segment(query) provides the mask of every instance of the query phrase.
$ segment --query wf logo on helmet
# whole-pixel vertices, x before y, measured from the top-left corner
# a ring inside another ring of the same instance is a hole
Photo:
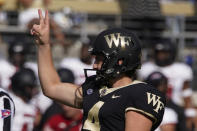
[[[104,36],[107,43],[109,47],[109,48],[113,48],[112,47],[113,42],[117,48],[120,44],[121,48],[125,48],[126,45],[129,46],[129,44],[131,41],[131,37],[125,36],[121,36],[120,33],[115,33],[108,35]]]

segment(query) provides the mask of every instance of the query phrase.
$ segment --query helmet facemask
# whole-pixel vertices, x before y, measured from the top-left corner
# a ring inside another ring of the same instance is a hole
[[[110,80],[118,77],[122,75],[120,74],[127,73],[127,75],[129,71],[129,77],[133,75],[135,72],[135,70],[140,68],[141,62],[141,61],[136,62],[135,64],[129,65],[129,61],[131,57],[135,57],[137,55],[128,54],[124,57],[122,57],[118,51],[119,50],[115,50],[110,54],[103,52],[105,51],[101,52],[92,52],[92,54],[97,55],[102,55],[104,58],[103,63],[100,70],[92,69],[85,69],[85,74],[87,74],[87,70],[96,71],[96,81],[101,84],[105,85],[109,85],[109,83],[106,83]],[[138,57],[140,57],[135,59],[140,59],[141,55],[141,53]],[[118,62],[121,61],[121,63]]]
[[[119,60],[117,51],[114,51],[110,54],[105,53],[103,54],[104,58],[103,63],[100,70],[97,70],[97,77],[98,81],[100,79],[109,80],[110,78],[114,78],[118,76],[116,75],[119,75],[121,71],[122,65],[124,64],[119,65],[118,62],[120,59]]]

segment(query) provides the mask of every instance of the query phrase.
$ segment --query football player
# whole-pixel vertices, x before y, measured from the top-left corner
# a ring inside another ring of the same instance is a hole
[[[38,10],[40,21],[40,25],[33,25],[31,33],[35,38],[38,49],[38,58],[39,74],[43,92],[47,96],[70,106],[77,108],[83,108],[84,113],[83,116],[83,124],[82,131],[105,131],[109,130],[118,131],[130,131],[128,130],[137,131],[148,131],[156,129],[162,120],[165,106],[165,96],[155,88],[145,83],[133,79],[134,74],[141,64],[141,49],[139,40],[134,34],[127,30],[119,28],[109,29],[100,33],[93,44],[93,48],[90,50],[91,54],[95,57],[95,61],[93,65],[93,70],[96,70],[96,75],[88,77],[82,87],[69,83],[62,83],[54,67],[52,58],[49,34],[50,33],[48,12],[46,10],[45,17],[44,17],[41,10]]]
[[[1,87],[5,89],[6,90],[8,90],[11,82],[10,79],[19,68],[24,67],[24,64],[26,60],[27,48],[25,44],[18,41],[14,41],[14,43],[10,43],[7,52],[8,50],[8,61],[5,59],[0,58],[0,76],[2,80]]]
[[[178,115],[174,109],[167,105],[172,102],[171,101],[170,99],[167,99],[164,115],[163,119],[159,127],[154,131],[176,131],[176,129],[177,129],[179,128],[175,126],[178,126]],[[146,83],[150,84],[165,94],[166,94],[167,88],[167,79],[162,73],[158,72],[155,72],[151,73],[145,81],[146,81]],[[186,123],[182,123],[180,124],[184,124]],[[178,130],[177,131],[182,130],[180,129]]]
[[[174,44],[171,41],[167,40],[160,40],[159,42],[155,44],[154,51],[154,61],[149,61],[143,64],[141,68],[141,70],[139,70],[139,78],[140,76],[143,80],[144,79],[153,72],[156,71],[162,72],[168,79],[168,89],[167,96],[171,98],[174,103],[185,108],[185,113],[188,120],[188,127],[191,128],[191,119],[197,116],[197,113],[192,104],[191,97],[193,92],[190,86],[190,84],[193,78],[193,73],[191,67],[183,63],[179,62],[175,62],[176,54],[176,48]]]
[[[26,53],[27,49],[27,48],[25,44],[23,43],[15,42],[17,43],[11,43],[9,46],[8,52],[9,56],[9,59],[10,63],[16,67],[16,69],[18,69],[22,67],[23,67],[24,64],[26,60],[25,59],[27,52]]]
[[[80,58],[64,58],[60,63],[60,65],[61,67],[71,69],[74,74],[76,79],[75,80],[75,84],[80,85],[85,81],[84,68],[91,68],[92,66],[92,60],[91,56],[88,52],[88,50],[90,46],[88,42],[83,42],[80,50]]]
[[[31,102],[33,95],[34,97],[34,92],[36,89],[36,77],[34,73],[31,69],[26,68],[22,68],[14,74],[11,78],[11,87],[12,93],[10,94],[15,104],[16,108],[15,116],[13,120],[12,130],[10,131],[24,131],[22,130],[28,131],[32,131],[33,129],[34,123],[36,119],[37,113],[37,109],[36,105],[32,104]]]

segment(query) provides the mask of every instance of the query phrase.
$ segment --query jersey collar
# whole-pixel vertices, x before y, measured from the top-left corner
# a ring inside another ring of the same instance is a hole
[[[125,86],[118,87],[112,88],[108,88],[107,86],[103,86],[99,91],[100,97],[102,97],[114,91],[119,89],[128,87],[128,86],[137,84],[142,83],[146,83],[141,81],[135,80],[133,82]]]

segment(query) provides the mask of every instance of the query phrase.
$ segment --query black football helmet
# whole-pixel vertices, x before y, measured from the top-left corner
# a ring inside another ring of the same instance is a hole
[[[174,44],[169,40],[163,40],[155,44],[154,50],[154,54],[155,62],[157,65],[162,67],[165,66],[172,64],[175,60],[176,56],[176,48]],[[164,52],[168,53],[168,57],[164,58],[165,59],[161,59],[158,57],[158,53],[160,52]]]
[[[33,95],[32,96],[32,91],[31,89],[35,88],[37,84],[36,82],[36,78],[35,74],[31,69],[27,68],[22,68],[14,74],[11,78],[11,88],[13,92],[20,96],[25,97],[25,99],[29,100],[31,99]]]
[[[9,58],[10,62],[14,65],[18,67],[24,66],[23,65],[25,61],[25,59],[27,52],[27,48],[25,44],[20,42],[16,43],[18,42],[14,43],[10,43],[8,50]]]
[[[145,82],[149,84],[150,84],[156,88],[160,88],[158,87],[162,84],[166,84],[167,86],[168,80],[167,78],[163,73],[159,72],[155,72],[151,73],[146,79]]]
[[[61,82],[63,82],[74,83],[75,79],[75,77],[73,73],[70,69],[64,68],[60,68],[57,70],[59,77],[60,75]]]
[[[99,34],[93,44],[91,50],[90,48],[90,53],[93,55],[100,55],[104,56],[104,60],[102,66],[100,70],[97,70],[96,80],[107,80],[111,78],[114,78],[118,76],[123,73],[125,73],[131,71],[135,72],[135,70],[141,67],[141,49],[140,42],[136,36],[130,31],[125,29],[117,28],[112,28],[114,29],[109,29],[104,31]],[[123,62],[120,66],[118,63],[119,59],[120,60],[124,61]]]
[[[14,54],[19,53],[24,55],[26,53],[25,48],[25,44],[21,43],[11,43],[9,46],[8,52],[10,56],[11,55],[12,56]]]

